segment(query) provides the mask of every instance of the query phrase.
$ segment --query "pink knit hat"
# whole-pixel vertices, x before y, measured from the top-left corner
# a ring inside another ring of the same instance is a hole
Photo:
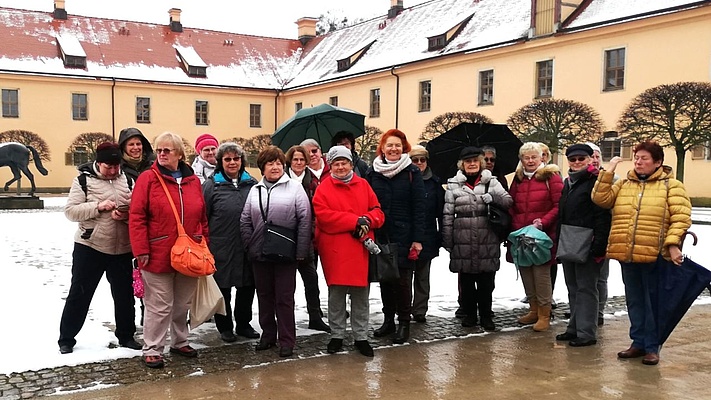
[[[203,134],[198,136],[195,143],[195,148],[198,153],[200,153],[204,147],[212,145],[212,146],[216,147],[219,145],[216,138],[210,134]]]

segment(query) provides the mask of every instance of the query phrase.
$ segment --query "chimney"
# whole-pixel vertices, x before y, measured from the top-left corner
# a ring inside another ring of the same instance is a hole
[[[308,41],[316,36],[316,27],[318,20],[317,18],[308,17],[304,17],[297,20],[296,22],[298,29],[298,38],[302,45],[305,45]]]
[[[53,15],[55,19],[63,20],[67,20],[67,13],[65,7],[65,0],[54,0],[54,10]]]
[[[180,20],[181,13],[181,9],[176,8],[172,8],[167,12],[169,12],[170,20],[170,27],[171,31],[176,32],[183,32],[183,28],[181,23]]]
[[[403,0],[391,0],[391,6],[389,10],[388,11],[388,18],[393,18],[402,12],[404,8],[403,4]]]

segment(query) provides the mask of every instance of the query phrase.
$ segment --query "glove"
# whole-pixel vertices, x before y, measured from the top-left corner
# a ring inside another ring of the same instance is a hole
[[[487,204],[491,203],[493,200],[493,199],[490,193],[486,193],[482,195],[481,194],[481,198],[484,203]]]
[[[356,238],[361,238],[367,234],[369,232],[370,228],[370,222],[367,217],[363,216],[362,216],[358,218],[355,229],[352,235]]]
[[[542,230],[543,230],[543,225],[540,218],[536,218],[538,219],[534,219],[532,223],[537,229]]]

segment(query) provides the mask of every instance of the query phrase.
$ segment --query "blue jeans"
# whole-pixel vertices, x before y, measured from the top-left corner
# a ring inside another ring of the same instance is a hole
[[[654,312],[658,298],[658,283],[659,277],[656,263],[651,263],[620,263],[622,267],[622,276],[625,287],[626,302],[630,324],[630,337],[633,341],[632,346],[648,353],[659,353],[659,341],[657,329],[656,316]]]

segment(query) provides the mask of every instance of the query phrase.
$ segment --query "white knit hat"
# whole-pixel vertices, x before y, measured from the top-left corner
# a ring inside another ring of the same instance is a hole
[[[328,152],[326,158],[328,163],[331,164],[338,158],[345,158],[352,163],[352,155],[350,150],[344,146],[333,146]]]

